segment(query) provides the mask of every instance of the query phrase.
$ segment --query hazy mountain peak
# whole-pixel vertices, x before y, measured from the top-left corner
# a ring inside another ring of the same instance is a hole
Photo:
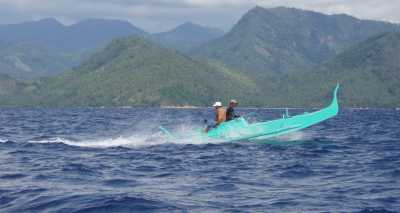
[[[160,33],[154,35],[154,40],[158,42],[167,47],[176,49],[181,51],[186,52],[193,48],[218,37],[222,36],[224,33],[223,31],[215,28],[205,27],[195,23],[191,22],[186,22],[181,25],[177,26],[177,27],[166,32]]]
[[[89,29],[98,32],[104,31],[104,32],[108,31],[108,33],[121,34],[139,34],[143,35],[148,33],[138,28],[130,23],[131,22],[121,20],[113,19],[100,19],[92,18],[90,19],[86,19],[81,21],[74,24],[69,27],[70,29],[87,30]]]
[[[45,18],[37,21],[34,21],[37,23],[51,25],[63,26],[64,25],[57,20],[57,19],[50,17],[49,18]],[[27,23],[26,21],[25,23]]]
[[[90,26],[99,25],[123,25],[133,27],[133,26],[130,22],[122,20],[112,19],[108,19],[92,18],[88,18],[90,19],[85,19],[76,23],[73,25],[71,26],[84,25],[92,25]]]
[[[54,29],[56,28],[60,29],[64,27],[64,25],[56,19],[51,17],[47,18],[46,18],[33,21],[27,21],[19,23],[11,24],[0,25],[0,27],[8,27],[11,29],[7,29],[11,31],[18,29],[19,30],[33,30],[30,28],[39,28],[37,27],[44,28]],[[0,30],[1,32],[1,28]]]
[[[263,7],[257,5],[257,6],[254,7],[247,12],[247,14],[251,14],[261,12],[268,10],[267,9]]]
[[[165,33],[194,33],[192,34],[199,33],[203,34],[207,33],[212,34],[210,33],[221,34],[224,32],[222,30],[215,28],[207,27],[193,22],[187,21],[189,22],[186,22]]]
[[[190,21],[188,21],[178,26],[179,27],[196,27],[201,26],[195,23]]]
[[[321,13],[309,10],[305,10],[297,8],[287,7],[280,6],[282,7],[265,8],[258,6],[256,6],[245,14],[242,19],[250,18],[254,19],[255,17],[266,19],[281,19],[296,18],[301,18],[301,16],[328,16]]]
[[[246,13],[248,15],[254,15],[268,13],[279,13],[283,14],[286,13],[303,12],[314,12],[312,11],[308,11],[296,8],[280,6],[278,7],[265,8],[260,6],[255,6]]]
[[[206,28],[192,22],[186,22],[169,31],[170,32],[174,32],[178,33],[198,31],[202,31]]]

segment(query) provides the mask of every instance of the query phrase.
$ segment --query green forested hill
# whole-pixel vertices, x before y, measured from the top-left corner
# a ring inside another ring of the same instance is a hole
[[[208,64],[183,55],[174,50],[162,48],[142,38],[131,37],[129,38],[115,40],[103,50],[93,56],[74,71],[67,72],[57,77],[48,79],[36,84],[36,89],[27,95],[22,105],[71,106],[123,106],[132,105],[136,106],[169,105],[208,105],[218,99],[226,102],[229,98],[240,98],[242,102],[251,105],[255,105],[258,99],[252,99],[249,94],[255,94],[257,87],[251,79],[239,73],[228,69],[217,63]]]
[[[331,97],[331,92],[337,82],[342,84],[340,99],[343,106],[378,107],[400,107],[400,34],[397,25],[381,22],[363,21],[344,15],[327,16],[319,13],[287,8],[266,9],[257,7],[244,16],[228,35],[207,44],[204,49],[199,50],[201,56],[204,52],[207,59],[192,58],[172,49],[163,48],[143,38],[131,37],[115,40],[75,69],[54,77],[32,82],[23,82],[13,79],[18,76],[0,75],[0,105],[15,106],[146,106],[188,105],[206,106],[217,100],[239,99],[241,106],[296,107],[322,106],[328,103]],[[30,61],[37,63],[38,67],[47,65],[34,57],[54,59],[39,48],[30,48],[32,51],[20,51],[31,54],[16,54],[16,57],[9,57],[9,52],[4,55],[0,52],[0,64],[12,63],[29,73],[28,69],[17,59],[24,57],[23,62]],[[10,73],[6,66],[0,67],[0,73]],[[0,42],[0,48],[10,48],[8,43]],[[24,45],[13,47],[17,53],[19,48],[24,49]],[[386,33],[374,34],[382,31]]]
[[[206,106],[216,100],[226,101],[231,98],[239,99],[241,106],[295,107],[323,106],[330,102],[332,90],[337,83],[341,83],[340,98],[341,106],[372,107],[400,107],[400,33],[385,33],[368,39],[348,49],[327,62],[308,71],[287,73],[286,75],[264,77],[255,79],[244,72],[233,70],[217,61],[198,61],[170,49],[164,49],[146,40],[134,37],[115,40],[103,50],[96,54],[75,70],[67,72],[59,76],[32,83],[22,83],[14,80],[6,75],[0,75],[0,105],[48,106],[128,106],[191,105]]]
[[[371,38],[345,51],[326,63],[308,72],[302,73],[294,73],[290,76],[288,81],[290,85],[288,99],[294,105],[301,106],[312,105],[317,106],[321,105],[321,100],[327,99],[330,95],[331,90],[337,82],[342,84],[341,97],[341,101],[343,105],[348,106],[375,107],[389,107],[400,106],[400,33],[385,33]]]
[[[285,73],[289,71],[302,71],[308,69],[312,66],[320,64],[353,45],[366,39],[376,34],[400,30],[398,25],[374,21],[361,20],[345,15],[326,15],[315,12],[282,7],[267,9],[260,7],[256,7],[245,14],[229,33],[218,39],[214,40],[198,49],[193,50],[192,53],[197,56],[220,60],[229,65],[245,72],[249,72],[258,76],[267,73]]]

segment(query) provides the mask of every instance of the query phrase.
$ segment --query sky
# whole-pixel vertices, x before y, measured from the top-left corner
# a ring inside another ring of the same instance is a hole
[[[126,20],[138,27],[150,32],[158,32],[165,31],[185,22],[189,21],[206,26],[219,28],[226,31],[230,29],[240,18],[248,10],[258,5],[267,8],[281,6],[292,7],[316,11],[331,14],[345,13],[359,18],[366,19],[381,20],[396,23],[400,23],[400,0],[0,0],[0,24],[18,23],[24,21],[37,20],[50,17],[55,18],[63,23],[68,25],[89,18],[101,18]]]

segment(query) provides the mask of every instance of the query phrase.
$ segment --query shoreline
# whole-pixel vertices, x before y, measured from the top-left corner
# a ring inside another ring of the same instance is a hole
[[[77,109],[82,108],[82,109],[86,108],[95,109],[124,109],[147,108],[171,109],[213,109],[213,107],[207,106],[193,106],[189,105],[187,106],[0,106],[0,109],[13,109],[11,108],[20,109],[55,109],[53,110],[62,109]],[[248,110],[286,110],[284,109],[293,110],[299,110],[303,109],[316,110],[323,108],[324,107],[237,107],[237,109]],[[400,111],[400,107],[342,107],[342,109],[358,111],[367,110],[391,110]]]

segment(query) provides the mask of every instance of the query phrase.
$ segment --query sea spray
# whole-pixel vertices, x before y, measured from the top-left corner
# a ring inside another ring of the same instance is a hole
[[[142,115],[149,118],[137,121],[132,121],[132,125],[131,125],[125,129],[122,129],[114,135],[108,137],[72,139],[59,137],[50,138],[35,140],[29,140],[28,143],[60,143],[72,146],[98,148],[121,147],[125,147],[129,148],[160,145],[171,143],[172,144],[204,144],[198,134],[204,128],[201,122],[197,122],[199,118],[194,116],[188,117],[187,116],[180,119],[175,119],[172,124],[170,123],[162,122],[165,118],[161,113],[157,112],[152,114],[150,113]],[[174,140],[172,141],[168,140],[165,134],[160,131],[159,126],[165,125],[177,134],[185,135],[189,135],[193,136]],[[211,140],[209,143],[213,143]]]

